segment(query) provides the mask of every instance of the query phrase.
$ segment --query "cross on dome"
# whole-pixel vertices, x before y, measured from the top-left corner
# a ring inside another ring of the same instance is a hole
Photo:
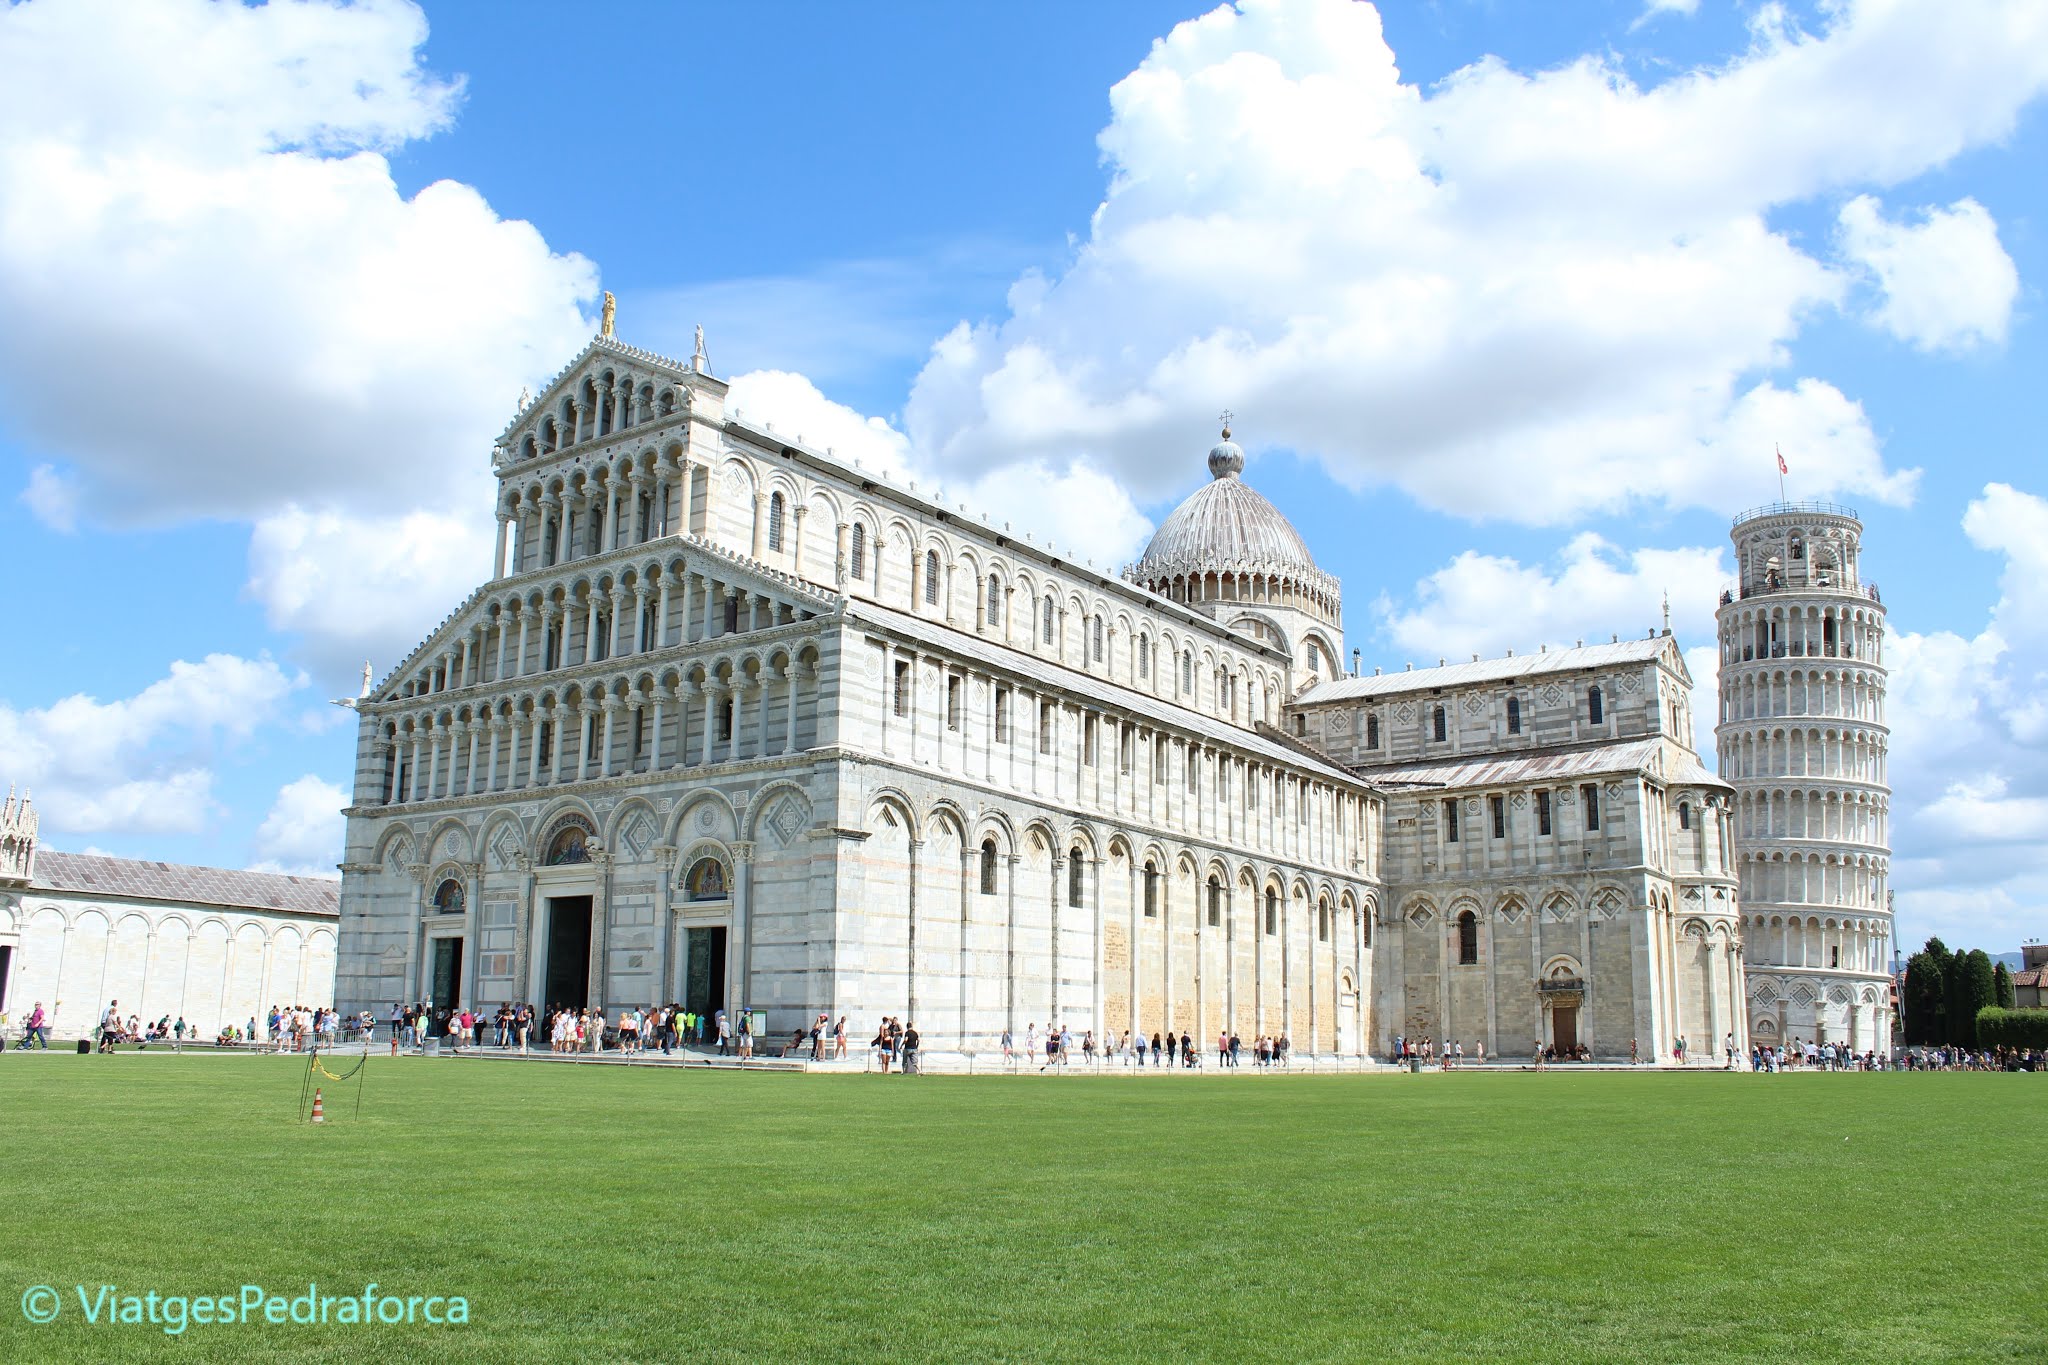
[[[1242,449],[1233,441],[1231,424],[1234,414],[1227,409],[1221,413],[1222,439],[1208,453],[1208,466],[1213,479],[1236,479],[1243,471],[1244,461]]]

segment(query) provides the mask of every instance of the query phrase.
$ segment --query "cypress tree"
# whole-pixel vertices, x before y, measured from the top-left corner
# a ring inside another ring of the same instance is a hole
[[[2012,1009],[2016,1007],[2016,990],[2012,974],[2007,964],[2001,961],[1995,964],[1994,975],[1994,983],[1997,1007],[2001,1009]]]
[[[1912,1045],[1936,1045],[1943,1041],[1942,1022],[1944,984],[1939,963],[1929,952],[1915,952],[1908,960],[1901,997],[1905,1041]]]
[[[1967,1046],[1977,1046],[1976,1021],[1980,1010],[1995,1007],[1997,1003],[1994,966],[1988,954],[1983,949],[1974,949],[1960,959],[1963,963],[1963,1006],[1967,1023]]]
[[[1968,954],[1959,953],[1948,956],[1944,963],[1943,978],[1944,988],[1942,1041],[1948,1045],[1968,1047],[1974,1042],[1974,1010],[1969,1007],[1971,996],[1967,980],[1968,970]]]

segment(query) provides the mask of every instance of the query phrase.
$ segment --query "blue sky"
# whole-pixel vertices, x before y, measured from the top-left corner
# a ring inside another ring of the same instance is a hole
[[[489,569],[488,447],[519,392],[566,361],[592,329],[599,289],[615,291],[625,340],[682,355],[698,322],[744,407],[1004,513],[1101,562],[1122,562],[1199,478],[1218,409],[1235,409],[1252,482],[1289,513],[1345,588],[1347,634],[1370,668],[1645,630],[1669,591],[1679,635],[1704,673],[1732,512],[1776,495],[1773,443],[1793,465],[1787,491],[1856,505],[1893,625],[1894,831],[1902,935],[2007,947],[2048,922],[2048,712],[2039,701],[2048,520],[2041,282],[2048,274],[2048,33],[2038,4],[1974,0],[1867,3],[1383,3],[908,5],[405,4],[234,6],[33,0],[0,10],[0,462],[14,666],[0,674],[0,778],[35,786],[51,845],[234,866],[331,867],[353,747],[345,696],[366,656],[381,675]]]

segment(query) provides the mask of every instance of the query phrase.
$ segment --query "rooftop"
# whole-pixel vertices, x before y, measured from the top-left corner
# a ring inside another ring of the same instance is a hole
[[[1357,769],[1362,777],[1383,788],[1418,787],[1462,788],[1511,785],[1524,782],[1554,782],[1624,772],[1649,771],[1670,784],[1728,786],[1687,750],[1660,737],[1652,736],[1633,740],[1605,742],[1566,749],[1543,749],[1509,757],[1491,753]]]
[[[1412,691],[1491,683],[1623,664],[1652,662],[1672,645],[1671,637],[1660,635],[1642,639],[1635,639],[1419,669],[1335,679],[1320,683],[1293,699],[1296,707],[1399,694]]]
[[[70,892],[168,902],[214,905],[260,911],[284,911],[332,918],[338,916],[340,880],[200,867],[96,855],[74,854],[42,849],[37,852],[32,890]]]

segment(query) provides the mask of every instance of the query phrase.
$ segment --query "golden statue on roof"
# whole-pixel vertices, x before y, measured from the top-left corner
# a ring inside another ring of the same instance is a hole
[[[603,297],[600,335],[605,338],[613,338],[616,307],[614,295],[609,291],[605,291]]]

